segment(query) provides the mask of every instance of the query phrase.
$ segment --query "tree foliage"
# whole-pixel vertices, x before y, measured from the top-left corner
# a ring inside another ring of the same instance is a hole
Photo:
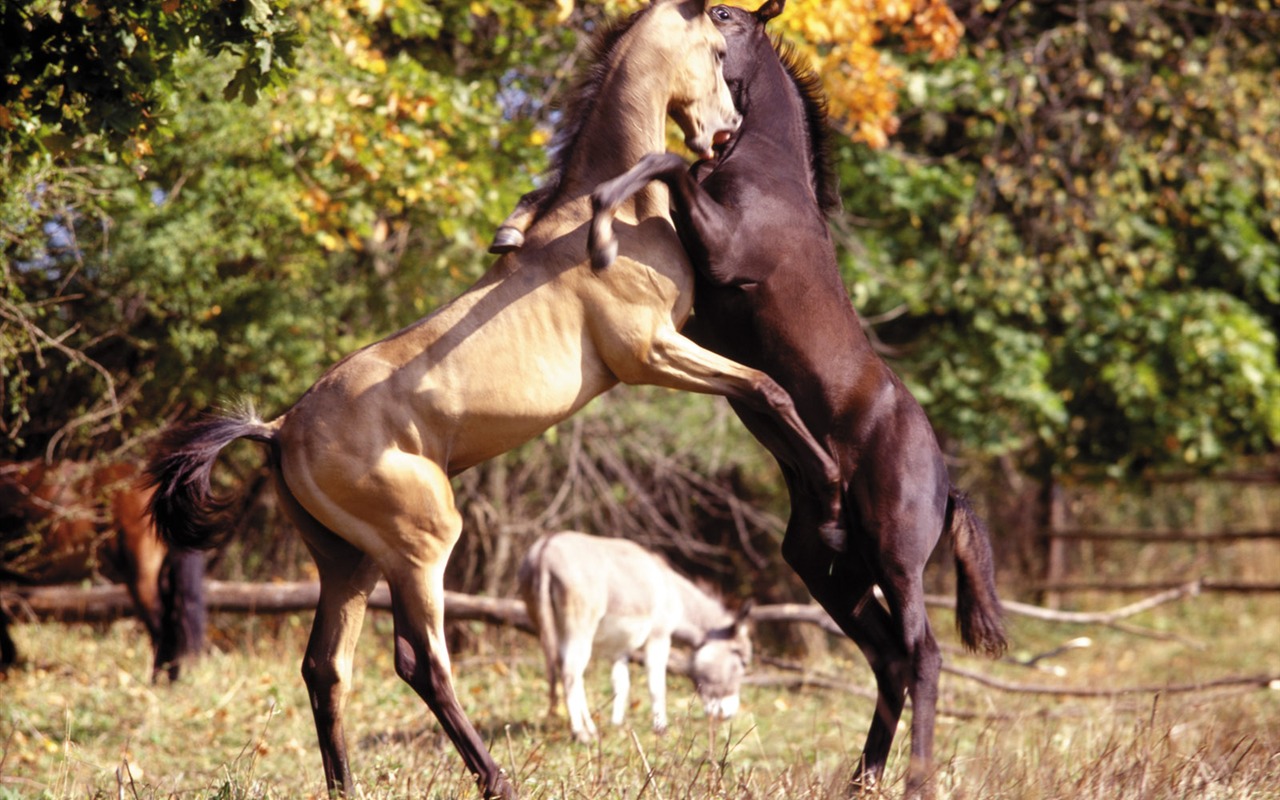
[[[0,87],[0,431],[10,455],[101,450],[167,419],[248,393],[271,413],[289,404],[330,362],[437,306],[481,274],[488,235],[542,168],[557,97],[578,68],[579,32],[637,2],[527,4],[506,0],[323,0],[104,4],[48,1],[0,5],[5,82]],[[838,155],[848,216],[835,221],[850,290],[941,430],[962,447],[1025,455],[1042,468],[1210,462],[1233,453],[1273,449],[1280,434],[1276,333],[1280,278],[1280,117],[1277,13],[1268,3],[1092,2],[1068,4],[923,0],[790,0],[776,26],[822,70],[838,128],[849,136]]]
[[[151,131],[148,147],[83,149],[23,164],[9,159],[3,221],[4,283],[0,304],[4,434],[14,455],[112,446],[170,416],[251,393],[270,410],[282,409],[336,358],[434,308],[480,274],[488,233],[528,186],[543,160],[539,118],[515,113],[516,103],[545,115],[545,102],[531,91],[559,73],[555,64],[573,41],[553,25],[537,37],[514,37],[513,32],[537,29],[546,13],[514,3],[349,2],[316,0],[292,4],[288,22],[302,39],[293,80],[252,106],[227,101],[223,87],[234,85],[244,65],[234,53],[211,59],[205,51],[175,58],[167,77],[151,86],[166,125]]]
[[[1267,3],[1094,2],[1075,4],[984,2],[961,8],[969,33],[956,59],[934,65],[918,64],[907,79],[899,147],[881,154],[849,147],[843,160],[849,210],[861,217],[847,263],[860,306],[901,316],[882,333],[910,344],[916,385],[941,429],[994,451],[1021,451],[1059,469],[1214,463],[1232,453],[1270,451],[1280,439],[1280,383],[1275,332],[1280,312],[1280,99],[1274,90],[1280,75],[1280,14]]]
[[[0,11],[0,147],[11,157],[29,156],[43,150],[90,146],[101,137],[109,149],[135,156],[145,154],[149,132],[163,121],[162,93],[175,68],[176,59],[196,44],[207,54],[231,53],[238,66],[223,90],[228,99],[254,100],[262,88],[280,83],[287,76],[297,42],[293,19],[283,12],[284,0],[165,0],[161,2],[102,2],[91,0],[5,0]]]

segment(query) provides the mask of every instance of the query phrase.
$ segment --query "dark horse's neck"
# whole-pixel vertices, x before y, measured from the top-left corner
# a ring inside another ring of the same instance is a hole
[[[808,175],[814,200],[825,214],[841,206],[835,176],[830,166],[826,103],[822,93],[819,76],[801,63],[800,57],[791,47],[780,41],[771,42],[762,36],[750,61],[752,71],[735,82],[741,87],[741,93],[736,99],[744,119],[742,127],[725,155],[736,154],[743,164],[765,158],[769,164],[794,163],[794,168],[773,170],[777,174]],[[715,170],[719,164],[729,167],[736,159],[724,158],[708,166]]]

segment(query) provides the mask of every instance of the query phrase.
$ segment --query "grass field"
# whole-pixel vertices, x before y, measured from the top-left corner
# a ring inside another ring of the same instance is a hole
[[[323,798],[323,777],[298,667],[309,624],[308,614],[274,619],[214,618],[219,649],[173,686],[147,684],[149,649],[133,621],[98,629],[87,626],[20,626],[14,632],[27,660],[0,681],[0,798]],[[862,694],[812,685],[833,678],[865,692],[871,675],[853,648],[833,639],[828,653],[803,665],[811,685],[797,688],[799,673],[757,662],[742,712],[728,724],[709,726],[683,677],[671,680],[672,729],[660,737],[647,729],[648,705],[638,673],[633,682],[632,727],[608,728],[593,748],[574,744],[562,717],[547,719],[543,670],[532,639],[518,632],[475,627],[472,647],[455,657],[454,672],[465,707],[526,798],[840,798],[873,705]],[[936,754],[939,798],[1280,798],[1280,692],[1273,688],[1228,688],[1182,693],[1138,693],[1099,698],[1011,692],[944,674]],[[1090,690],[1125,686],[1203,683],[1234,675],[1280,674],[1280,599],[1203,597],[1160,608],[1131,621],[1165,638],[1012,620],[1015,656],[1026,658],[1084,634],[1094,643],[1042,662],[1064,674],[960,656],[945,611],[931,614],[953,664],[1005,682]],[[476,798],[474,783],[422,704],[393,673],[389,615],[374,613],[366,622],[348,714],[348,736],[360,797]],[[884,796],[899,796],[908,735],[904,726],[897,743]],[[598,722],[607,711],[607,673],[602,667],[589,678]]]

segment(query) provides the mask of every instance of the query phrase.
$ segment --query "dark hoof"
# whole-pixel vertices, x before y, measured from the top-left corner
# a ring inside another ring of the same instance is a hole
[[[524,236],[518,229],[508,226],[502,226],[496,232],[489,248],[490,254],[501,255],[516,251],[524,245]]]

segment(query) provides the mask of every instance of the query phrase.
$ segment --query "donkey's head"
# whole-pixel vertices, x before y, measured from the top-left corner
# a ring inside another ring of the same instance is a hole
[[[693,678],[707,715],[716,719],[728,719],[736,713],[740,704],[739,691],[746,669],[752,659],[752,646],[746,621],[752,604],[746,603],[729,626],[711,631],[707,637],[694,651],[692,661]]]
[[[700,157],[713,157],[713,145],[727,141],[742,122],[724,79],[723,66],[726,50],[725,39],[706,12],[707,0],[656,0],[645,22],[654,27],[647,33],[662,44],[662,63],[658,68],[666,72],[669,82],[668,111],[684,133],[686,145]]]

